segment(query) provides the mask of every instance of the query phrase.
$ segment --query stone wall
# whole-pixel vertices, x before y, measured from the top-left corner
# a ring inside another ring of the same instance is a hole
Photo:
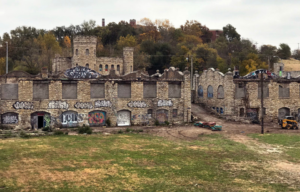
[[[195,103],[202,103],[209,109],[217,113],[230,119],[241,120],[246,120],[244,119],[253,120],[250,113],[257,112],[257,119],[260,119],[262,111],[261,108],[261,100],[258,94],[261,88],[259,79],[254,79],[250,80],[244,79],[233,79],[230,71],[225,74],[225,75],[213,69],[207,69],[197,80],[198,87],[195,93]],[[264,94],[265,122],[277,122],[279,114],[279,110],[283,108],[288,108],[291,114],[300,119],[300,106],[297,104],[300,100],[300,87],[297,80],[273,79],[275,80],[264,80],[264,93],[269,92],[269,94]],[[289,97],[280,97],[279,92],[279,85],[284,85],[289,87]],[[224,99],[217,99],[217,90],[219,86],[223,86],[224,90]],[[207,88],[210,84],[213,88],[213,98],[207,98]],[[199,86],[203,86],[203,97],[199,97]],[[242,91],[239,89],[244,89],[244,97],[241,93],[237,94],[237,91]],[[239,84],[244,85],[244,88],[239,88]],[[222,115],[220,108],[224,109]],[[242,110],[245,113],[241,114]]]
[[[123,58],[115,57],[117,58],[109,57],[98,57],[96,61],[95,71],[96,71],[102,75],[108,75],[110,70],[113,69],[115,70],[116,74],[120,75],[123,74]],[[100,71],[100,67],[102,67],[102,68]],[[119,71],[117,70],[119,69]],[[119,68],[118,67],[119,65]]]
[[[91,112],[100,111],[106,114],[105,119],[110,119],[113,126],[117,126],[118,112],[124,110],[129,111],[131,124],[138,125],[152,125],[156,119],[168,121],[174,124],[180,124],[184,122],[190,121],[191,113],[190,76],[189,72],[182,73],[172,69],[165,71],[171,74],[176,73],[177,78],[171,81],[164,78],[152,79],[149,77],[138,80],[132,77],[142,73],[132,72],[126,76],[118,76],[114,73],[114,77],[110,75],[101,77],[97,79],[68,79],[76,82],[77,88],[77,99],[63,99],[62,93],[63,83],[62,77],[55,78],[50,75],[48,80],[49,86],[49,99],[33,99],[33,87],[34,81],[38,81],[42,80],[40,76],[31,77],[25,75],[17,78],[13,76],[11,81],[4,76],[0,76],[0,88],[3,84],[18,83],[18,99],[12,100],[0,100],[0,104],[1,108],[0,112],[3,118],[8,113],[17,113],[18,122],[5,124],[5,125],[17,128],[28,128],[35,127],[40,123],[48,123],[54,127],[62,126],[89,125],[91,121]],[[105,97],[101,98],[91,98],[91,83],[99,82],[104,83],[105,91]],[[144,82],[156,83],[157,95],[153,98],[143,98]],[[131,84],[131,98],[118,98],[118,85],[125,82]],[[169,83],[175,83],[181,85],[181,97],[177,98],[169,98],[168,93]],[[43,122],[38,122],[40,116],[43,116]],[[63,123],[66,121],[72,121],[72,123]],[[160,113],[163,109],[165,113]]]

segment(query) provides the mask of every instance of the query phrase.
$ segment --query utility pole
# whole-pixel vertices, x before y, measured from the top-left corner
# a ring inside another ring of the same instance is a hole
[[[191,56],[191,91],[193,88],[193,56]]]
[[[8,72],[8,43],[6,40],[6,75]]]
[[[264,134],[264,120],[263,122],[264,118],[264,113],[263,98],[263,78],[264,74],[263,73],[259,73],[261,74],[261,134]]]

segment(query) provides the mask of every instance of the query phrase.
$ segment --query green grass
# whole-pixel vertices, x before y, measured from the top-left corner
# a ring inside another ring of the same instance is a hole
[[[266,134],[262,135],[258,134],[250,134],[249,136],[253,138],[257,139],[261,142],[268,143],[268,144],[281,146],[284,150],[285,154],[289,156],[287,159],[291,161],[298,162],[300,162],[300,135],[296,134],[295,135],[289,134]]]
[[[118,134],[109,136],[92,135],[88,136],[58,136],[23,139],[14,139],[0,140],[0,191],[86,191],[243,191],[247,190],[262,191],[288,191],[292,190],[288,185],[278,182],[270,185],[265,179],[267,175],[272,176],[272,172],[265,171],[261,175],[262,167],[256,162],[265,160],[265,158],[250,150],[245,145],[226,139],[218,134],[201,136],[195,141],[170,141],[163,138],[146,135],[132,134]]]

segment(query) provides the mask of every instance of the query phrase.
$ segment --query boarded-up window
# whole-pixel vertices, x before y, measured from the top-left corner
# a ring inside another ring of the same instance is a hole
[[[75,81],[63,81],[62,84],[62,99],[77,99],[77,82]]]
[[[157,94],[157,90],[156,83],[144,83],[143,86],[143,97],[146,98],[156,98]]]
[[[2,84],[2,100],[15,100],[13,99],[17,100],[18,98],[18,84]]]
[[[269,91],[268,84],[269,83],[265,82],[263,84],[263,98],[265,98],[269,97]],[[258,97],[260,100],[261,96],[261,84],[259,81],[258,86]]]
[[[40,100],[45,99],[49,99],[49,82],[47,81],[34,81],[33,84],[33,99]]]
[[[18,124],[19,120],[18,117],[18,113],[8,112],[9,113],[2,114],[1,117],[1,123],[4,124]]]
[[[121,98],[130,98],[131,96],[131,84],[129,83],[122,83],[118,84],[118,97]]]
[[[280,85],[279,86],[279,97],[289,97],[290,95],[290,93],[289,84],[282,84]]]
[[[213,87],[209,85],[207,89],[207,97],[209,98],[213,98]]]
[[[198,86],[198,97],[202,98],[203,96],[203,88],[200,84],[200,86]]]
[[[120,65],[117,65],[117,71],[120,71]]]
[[[223,99],[224,97],[224,89],[222,85],[221,84],[218,88],[217,93],[217,98],[219,99]]]
[[[180,98],[181,96],[181,84],[180,82],[178,83],[170,83],[169,82],[168,93],[169,98]]]
[[[104,83],[91,83],[90,92],[91,98],[105,98],[105,87]]]
[[[284,120],[285,116],[290,116],[290,109],[285,107],[281,108],[278,110],[278,118],[282,120],[283,118]]]
[[[235,98],[238,99],[246,97],[245,96],[245,84],[243,83],[238,83],[237,85],[236,83],[235,94]]]

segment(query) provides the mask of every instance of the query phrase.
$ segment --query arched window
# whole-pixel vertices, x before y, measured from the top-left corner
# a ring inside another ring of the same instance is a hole
[[[213,98],[213,87],[209,85],[207,89],[207,97],[209,98]]]
[[[105,65],[105,71],[108,71],[108,65]]]
[[[130,72],[132,72],[132,66],[130,66]]]
[[[78,50],[77,48],[75,54],[78,55]]]
[[[120,71],[120,65],[117,65],[117,71]]]
[[[221,84],[218,88],[217,93],[217,98],[219,99],[223,99],[224,97],[224,90],[222,85]]]
[[[87,62],[86,67],[89,68],[89,64]]]
[[[86,49],[86,53],[85,51],[86,55],[89,55],[89,49]]]
[[[76,63],[76,67],[78,67],[78,63]]]
[[[114,65],[111,65],[111,70],[114,70]]]
[[[99,65],[99,71],[102,71],[102,65]]]
[[[198,86],[198,97],[201,97],[202,99],[203,95],[203,88],[200,84],[200,86]]]

